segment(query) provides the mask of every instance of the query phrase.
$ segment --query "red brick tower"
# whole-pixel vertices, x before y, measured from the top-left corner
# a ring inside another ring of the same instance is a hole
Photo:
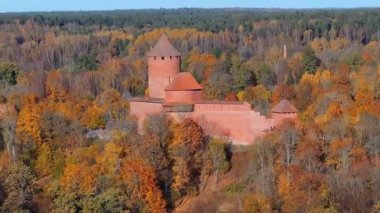
[[[149,98],[165,98],[165,89],[174,78],[180,71],[181,55],[175,47],[171,43],[166,35],[164,33],[160,38],[156,45],[151,49],[147,55],[148,59],[148,74]]]
[[[286,119],[290,119],[294,120],[296,119],[298,115],[298,111],[288,100],[284,99],[283,98],[271,111],[272,117],[274,120],[274,124],[276,127],[280,126],[282,122]]]

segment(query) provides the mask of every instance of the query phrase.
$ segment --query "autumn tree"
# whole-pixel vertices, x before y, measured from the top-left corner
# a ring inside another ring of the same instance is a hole
[[[250,168],[249,172],[252,176],[251,180],[255,186],[256,194],[260,195],[264,197],[269,198],[273,196],[275,192],[275,181],[276,175],[274,165],[276,154],[276,152],[273,135],[269,135],[262,138],[258,138],[257,142],[250,148],[248,153],[252,158],[252,162],[249,162],[249,168]]]
[[[146,134],[150,135],[158,139],[162,148],[167,148],[167,147],[172,139],[173,135],[169,127],[172,125],[172,121],[167,115],[163,114],[155,114],[148,116],[145,120],[145,128]]]
[[[81,200],[95,192],[96,176],[94,167],[88,165],[84,162],[80,163],[74,164],[69,164],[65,167],[62,175],[59,179],[59,183],[54,190],[54,187],[50,193],[53,199],[55,209],[59,209],[63,211],[78,211],[81,207]]]
[[[195,53],[190,53],[189,57],[187,59],[187,70],[190,71],[199,82],[207,82],[213,72],[215,68],[215,64],[217,63],[217,60],[215,56],[211,54],[201,54],[197,53],[193,52]]]
[[[46,85],[46,95],[47,93],[49,99],[54,102],[61,102],[65,101],[65,97],[67,93],[68,88],[67,83],[68,83],[64,77],[64,76],[61,71],[52,71],[47,74],[47,75],[45,83]]]
[[[279,103],[282,99],[286,99],[290,101],[296,98],[296,94],[292,85],[281,84],[276,86],[271,97],[272,101],[273,104]]]
[[[313,97],[313,84],[309,81],[302,78],[298,85],[295,89],[296,96],[301,97],[303,98],[297,98],[297,109],[301,111],[303,111],[312,103]]]
[[[276,83],[276,76],[275,74],[270,68],[267,64],[260,64],[260,65],[255,72],[256,77],[257,79],[257,83],[264,85],[267,88],[273,88]]]
[[[172,141],[173,137],[173,133],[171,129],[173,122],[167,115],[163,114],[152,114],[145,119],[144,126],[144,130],[145,134],[140,145],[133,151],[146,159],[148,164],[153,168],[157,177],[157,182],[159,186],[162,190],[164,196],[168,203],[168,207],[172,205],[171,200],[171,192],[172,176],[173,176],[171,168],[172,160],[169,155],[169,145]]]
[[[96,160],[98,165],[99,172],[102,174],[116,174],[119,168],[119,166],[121,158],[123,151],[123,147],[116,143],[110,143],[106,144],[103,152],[101,156],[97,156]]]
[[[117,90],[113,89],[107,89],[101,94],[97,97],[96,103],[105,110],[106,120],[123,120],[127,118],[128,116],[128,112],[129,106],[128,102],[121,97],[121,95]]]
[[[264,212],[269,212],[272,210],[271,207],[271,203],[270,199],[266,198],[266,197],[254,194],[253,195],[249,195],[246,197],[245,198],[243,204],[243,212],[245,213]]]
[[[358,138],[363,146],[364,146],[376,162],[376,165],[378,165],[378,160],[380,152],[380,137],[378,133],[379,133],[380,120],[378,116],[372,114],[366,113],[361,113],[360,116],[359,122],[355,125],[355,128],[359,137]]]
[[[363,64],[364,63],[362,57],[359,53],[355,52],[351,53],[346,54],[343,58],[342,61],[349,66],[350,70],[355,71],[357,71]]]
[[[89,54],[85,54],[80,56],[76,58],[75,63],[75,71],[94,71],[98,68],[99,64],[99,62],[97,59],[95,54],[93,53]]]
[[[31,210],[33,202],[33,197],[35,194],[35,187],[34,189],[33,184],[35,177],[30,167],[22,163],[18,163],[12,167],[5,181],[5,185],[7,190],[7,197],[2,207],[4,211],[14,211]]]
[[[51,149],[49,144],[44,143],[40,148],[38,151],[38,156],[36,162],[35,169],[36,167],[36,172],[39,177],[43,177],[49,174],[53,171],[54,163],[54,158],[53,154],[54,154]]]
[[[281,127],[279,137],[280,135],[279,148],[281,155],[282,153],[283,160],[286,166],[288,167],[293,163],[295,162],[295,153],[297,145],[299,142],[299,136],[300,134],[298,130],[292,121],[286,121]]]
[[[163,198],[162,193],[157,186],[156,177],[154,172],[151,167],[147,166],[142,159],[127,159],[122,162],[121,173],[122,179],[126,182],[132,191],[133,195],[138,197],[146,202],[147,207],[142,210],[153,212],[166,212],[165,207],[166,209],[166,203]]]
[[[253,68],[249,63],[243,63],[245,62],[241,59],[237,57],[232,57],[231,60],[231,66],[230,71],[232,75],[233,81],[233,85],[232,87],[235,92],[243,89],[248,85],[252,85],[256,83],[256,81]]]
[[[41,111],[41,107],[38,103],[38,98],[34,95],[30,95],[25,97],[23,103],[23,107],[19,114],[17,121],[16,133],[22,142],[25,143],[31,142],[37,145],[37,146],[41,145],[43,141],[42,142],[40,123]]]
[[[81,195],[82,194],[88,194],[92,193],[94,189],[95,179],[95,174],[92,167],[88,165],[85,164],[87,163],[80,163],[78,164],[70,164],[65,167],[64,172],[61,178],[60,179],[60,183],[64,190],[69,193],[73,193]]]
[[[202,154],[204,147],[204,139],[203,130],[195,122],[188,118],[186,118],[179,124],[174,128],[174,137],[172,142],[169,147],[169,151],[170,155],[174,162],[172,169],[174,174],[172,187],[173,193],[173,200],[174,200],[192,192],[196,192],[199,181],[199,176],[202,163]]]
[[[245,98],[240,101],[249,101],[252,105],[255,111],[258,111],[266,115],[270,112],[270,104],[272,96],[272,92],[260,84],[254,87],[248,87],[244,90],[244,94]]]
[[[349,67],[345,64],[341,64],[338,69],[334,76],[333,80],[336,85],[336,86],[334,89],[344,95],[348,95],[350,91],[350,74]]]
[[[81,122],[88,128],[91,129],[105,128],[106,122],[105,109],[95,104],[94,104],[87,109],[84,114]]]
[[[368,192],[365,186],[365,179],[361,176],[356,176],[347,175],[347,173],[340,173],[336,172],[330,176],[329,183],[331,192],[330,193],[333,199],[337,201],[339,209],[370,212],[370,206],[366,203]]]
[[[301,53],[295,53],[295,54],[291,56],[289,60],[287,62],[291,72],[291,76],[294,83],[298,83],[302,75],[304,70],[303,69],[302,63],[303,59],[303,54]]]
[[[78,120],[70,119],[64,116],[62,113],[48,109],[42,113],[41,118],[40,124],[41,132],[41,136],[44,143],[48,143],[52,148],[56,149],[60,148],[65,149],[73,149],[80,146],[84,144],[84,137],[83,139],[84,128],[79,122]]]
[[[18,156],[17,155],[17,145],[18,139],[16,133],[17,122],[15,117],[13,116],[7,116],[2,119],[1,123],[2,133],[2,139],[5,144],[4,144],[7,151],[13,162],[14,164],[16,161]]]
[[[211,76],[207,84],[204,89],[204,92],[207,98],[211,100],[220,100],[224,98],[231,90],[231,85],[233,80],[231,75],[225,72],[214,72]]]
[[[98,213],[107,212],[120,213],[125,212],[126,209],[130,209],[128,207],[128,201],[124,200],[125,195],[123,194],[121,190],[117,189],[110,189],[104,193],[94,196],[84,198],[81,203],[82,203],[82,212],[90,213],[91,212]],[[125,202],[125,204],[122,203]]]
[[[207,147],[205,153],[205,161],[203,167],[204,171],[202,172],[207,173],[214,174],[215,176],[215,190],[217,190],[220,177],[223,174],[229,169],[230,165],[229,161],[228,160],[228,149],[227,144],[225,141],[218,139],[212,139],[207,145]]]
[[[310,45],[311,49],[317,53],[319,53],[329,48],[329,42],[324,38],[315,38],[311,43],[310,41]]]
[[[299,163],[306,171],[311,172],[317,172],[319,167],[321,164],[320,159],[323,154],[323,144],[320,140],[321,133],[320,132],[321,130],[315,126],[311,125],[310,125],[306,131],[306,135],[305,136],[300,138],[300,142],[298,144],[296,148],[296,158],[298,159]]]

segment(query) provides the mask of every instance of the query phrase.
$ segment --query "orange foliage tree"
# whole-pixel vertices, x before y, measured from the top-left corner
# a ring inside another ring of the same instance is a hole
[[[188,71],[192,72],[196,79],[201,81],[202,83],[207,82],[211,75],[217,62],[217,60],[215,56],[211,54],[191,53],[187,60],[188,65],[187,70],[188,68]]]
[[[147,165],[143,159],[139,158],[133,159],[126,159],[122,161],[121,172],[121,176],[122,180],[126,182],[129,187],[131,188],[133,195],[137,195],[141,199],[143,199],[147,203],[147,207],[146,211],[157,213],[166,212],[166,203],[160,190],[157,186],[156,177],[153,168]]]
[[[172,186],[173,192],[174,190],[176,196],[179,197],[191,191],[197,191],[197,183],[199,180],[198,174],[201,167],[202,161],[202,151],[204,148],[204,138],[203,131],[200,126],[190,119],[186,117],[181,123],[174,127],[174,135],[173,142],[170,144],[169,149],[170,155],[174,162],[172,169],[174,174],[174,180]]]

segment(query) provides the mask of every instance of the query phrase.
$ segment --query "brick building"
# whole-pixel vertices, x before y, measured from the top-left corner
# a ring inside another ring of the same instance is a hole
[[[181,55],[170,42],[166,35],[163,35],[147,55],[148,59],[149,91],[148,97],[136,97],[130,99],[130,113],[138,119],[139,128],[142,128],[143,122],[147,115],[155,113],[166,113],[174,119],[179,120],[185,118],[190,118],[196,122],[203,128],[206,134],[215,137],[222,137],[232,141],[233,144],[246,145],[253,143],[257,137],[262,135],[280,125],[284,119],[293,119],[297,118],[298,111],[289,101],[283,100],[272,109],[270,118],[264,116],[257,112],[252,110],[250,104],[246,102],[222,101],[208,101],[202,99],[202,87],[189,72],[180,72]]]

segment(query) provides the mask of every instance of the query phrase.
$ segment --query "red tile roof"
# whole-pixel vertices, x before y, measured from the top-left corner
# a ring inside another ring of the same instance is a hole
[[[284,99],[282,100],[274,107],[273,108],[271,111],[271,112],[276,113],[298,113],[298,111],[288,100]]]
[[[193,90],[201,90],[202,88],[201,86],[194,78],[189,72],[181,72],[183,73],[178,73],[165,89],[167,91],[174,91]]]
[[[165,34],[163,34],[159,39],[155,46],[148,52],[147,56],[150,57],[156,56],[159,57],[178,56],[182,56],[181,55],[178,50],[174,47]]]

